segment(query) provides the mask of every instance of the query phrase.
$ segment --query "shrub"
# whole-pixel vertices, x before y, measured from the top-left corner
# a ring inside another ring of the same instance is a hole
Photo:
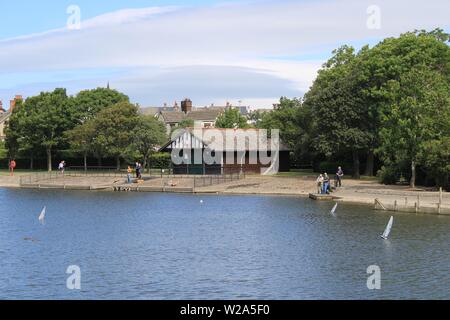
[[[170,153],[156,153],[151,155],[149,161],[151,169],[152,168],[169,168],[171,165],[171,157]]]
[[[384,184],[395,184],[399,178],[401,173],[397,171],[395,167],[389,166],[382,166],[382,168],[377,172],[377,176],[380,182]]]

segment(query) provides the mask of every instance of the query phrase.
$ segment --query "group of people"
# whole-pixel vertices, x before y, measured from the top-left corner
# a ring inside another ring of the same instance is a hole
[[[142,179],[142,173],[143,167],[141,163],[137,161],[135,164],[135,171],[136,179]],[[132,183],[132,173],[133,171],[131,167],[132,166],[128,166],[127,171],[127,183]]]
[[[330,178],[326,172],[324,174],[320,174],[316,181],[317,183],[318,193],[321,194],[328,194],[333,191],[332,190],[330,182]],[[344,175],[342,168],[339,166],[335,176],[335,188],[343,186],[342,185],[342,179]]]

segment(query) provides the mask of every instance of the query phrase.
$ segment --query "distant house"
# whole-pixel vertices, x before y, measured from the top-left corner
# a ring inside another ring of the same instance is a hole
[[[149,108],[144,109],[144,114],[150,114],[156,110],[155,116],[165,124],[167,129],[168,134],[184,120],[191,120],[195,122],[200,124],[201,127],[205,128],[214,127],[216,121],[219,116],[226,108],[211,107],[193,108],[191,99],[186,99],[181,102],[181,108],[178,107],[176,102],[173,108],[163,107],[158,110],[154,109],[145,110]]]
[[[0,109],[0,141],[4,141],[6,137],[5,134],[5,127],[8,120],[11,114],[11,113],[7,111],[3,111],[3,113]]]
[[[149,107],[141,108],[141,110],[140,110],[142,114],[147,115],[157,116],[163,111],[167,112],[180,111],[180,109],[177,104],[175,101],[175,105],[172,107],[167,106],[165,103],[163,107]]]
[[[216,106],[212,104],[210,106],[200,107],[193,107],[191,99],[186,99],[181,102],[181,107],[175,102],[174,107],[168,107],[166,103],[163,107],[149,107],[141,109],[141,113],[147,115],[153,115],[163,122],[166,126],[168,134],[184,120],[191,120],[197,123],[199,123],[202,128],[210,128],[215,127],[215,123],[218,117],[228,108],[237,108],[243,116],[247,117],[249,113],[249,108],[243,106],[235,107],[228,103],[224,106]]]
[[[16,95],[14,99],[10,101],[10,107],[8,111],[3,108],[3,104],[1,100],[0,103],[0,141],[4,141],[6,137],[5,134],[5,129],[7,122],[9,119],[11,115],[12,110],[15,108],[17,102],[22,100],[22,96],[20,95]]]
[[[274,161],[278,163],[278,171],[282,172],[286,172],[290,170],[290,151],[288,147],[281,142],[272,145],[271,139],[265,139],[257,140],[256,138],[260,133],[260,129],[225,129],[203,128],[187,128],[181,129],[178,134],[160,148],[159,152],[169,152],[178,156],[178,163],[173,163],[172,166],[175,174],[220,174],[234,172],[244,172],[263,173],[267,168],[272,167]],[[220,132],[222,138],[217,140],[212,138],[212,134],[216,134]],[[215,159],[215,163],[211,163],[211,158]],[[275,160],[269,163],[268,160]],[[232,140],[227,142],[227,138]],[[180,163],[182,159],[184,163]]]

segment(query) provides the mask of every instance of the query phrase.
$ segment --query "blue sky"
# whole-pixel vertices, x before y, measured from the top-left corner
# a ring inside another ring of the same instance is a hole
[[[28,96],[59,87],[66,87],[70,94],[110,83],[112,87],[129,95],[132,101],[145,106],[156,106],[190,97],[196,105],[224,104],[227,100],[235,104],[239,101],[253,107],[269,107],[282,96],[301,97],[312,83],[320,67],[328,58],[332,50],[344,44],[350,44],[358,48],[365,44],[375,45],[380,39],[416,29],[431,29],[439,27],[449,30],[450,0],[376,0],[379,15],[373,13],[373,0],[256,0],[242,1],[82,0],[48,0],[34,1],[17,0],[0,2],[0,98],[7,108],[7,101],[16,94]],[[69,5],[77,5],[81,12],[81,30],[68,30],[67,25]],[[380,22],[379,28],[372,28],[367,24],[375,18]]]
[[[37,1],[23,0],[16,0],[12,1],[2,1],[0,4],[0,39],[15,37],[45,31],[62,27],[66,24],[67,18],[66,11],[67,7],[74,4],[82,8],[82,19],[88,19],[109,12],[130,8],[142,8],[156,6],[167,6],[171,5],[186,6],[196,6],[209,5],[222,2],[224,1],[206,0],[193,0],[189,1],[175,0],[75,0],[41,0]]]

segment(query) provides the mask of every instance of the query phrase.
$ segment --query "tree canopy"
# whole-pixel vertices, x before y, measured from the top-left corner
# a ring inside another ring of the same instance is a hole
[[[246,118],[242,116],[239,110],[235,108],[227,108],[217,119],[215,125],[218,128],[246,128],[248,127],[247,120]]]
[[[405,33],[398,37],[388,38],[373,47],[364,46],[357,52],[351,46],[343,46],[333,51],[333,55],[321,68],[312,86],[304,96],[302,102],[290,101],[299,105],[294,109],[290,109],[282,98],[280,106],[257,122],[257,126],[263,128],[280,128],[284,142],[288,143],[293,150],[304,150],[315,161],[322,159],[340,161],[347,161],[347,155],[352,154],[353,174],[357,179],[360,174],[360,157],[366,162],[365,175],[373,175],[375,156],[378,164],[383,166],[379,177],[384,181],[395,181],[400,173],[405,174],[409,177],[411,186],[415,186],[416,176],[416,166],[422,167],[427,180],[433,179],[437,184],[450,186],[448,161],[449,111],[450,58],[449,35],[440,29],[430,31],[423,30]],[[296,152],[298,158],[302,153]]]

